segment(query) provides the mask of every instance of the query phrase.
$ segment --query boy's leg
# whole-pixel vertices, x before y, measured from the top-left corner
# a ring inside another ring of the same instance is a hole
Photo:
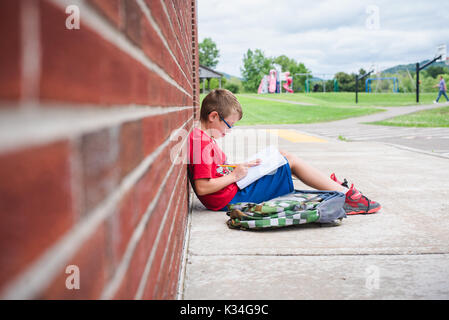
[[[436,101],[437,102],[438,102],[442,94],[442,91],[439,91]]]
[[[305,162],[297,157],[286,152],[280,150],[280,153],[288,159],[292,173],[307,185],[318,190],[339,191],[346,194],[346,198],[344,207],[346,214],[350,215],[355,214],[364,214],[377,212],[381,209],[381,205],[378,203],[369,199],[351,186],[349,190],[345,188]]]
[[[343,192],[348,190],[342,186],[329,178],[318,170],[296,156],[284,151],[280,150],[281,154],[286,157],[289,162],[292,173],[294,175],[303,182],[307,185],[315,189],[320,190],[338,191]]]

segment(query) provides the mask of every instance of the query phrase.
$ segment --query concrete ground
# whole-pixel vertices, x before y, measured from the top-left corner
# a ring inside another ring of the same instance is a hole
[[[328,175],[334,171],[339,178],[346,178],[368,197],[381,203],[383,207],[380,212],[370,215],[348,216],[340,226],[325,227],[318,224],[311,224],[275,230],[255,231],[242,231],[229,229],[225,224],[228,218],[225,212],[209,212],[194,196],[187,247],[183,283],[180,294],[180,299],[449,299],[449,163],[447,158],[374,141],[349,142],[309,133],[294,126],[262,126],[258,132],[270,129],[282,128],[298,139],[291,139],[284,133],[270,132],[279,148],[295,154]],[[243,143],[227,152],[230,160],[239,161],[245,147]],[[295,189],[311,189],[295,178]],[[246,128],[238,128],[227,140],[235,139]],[[321,125],[330,129],[332,123]]]

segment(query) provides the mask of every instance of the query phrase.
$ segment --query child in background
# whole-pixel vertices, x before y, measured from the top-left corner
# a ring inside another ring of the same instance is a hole
[[[219,165],[226,165],[226,156],[218,146],[215,140],[224,137],[229,130],[242,118],[243,114],[241,106],[237,99],[230,91],[223,89],[217,89],[210,92],[203,100],[200,112],[200,128],[194,128],[189,137],[189,163],[188,167],[189,177],[194,190],[199,199],[207,209],[217,211],[226,211],[228,204],[243,202],[260,203],[293,192],[294,188],[292,178],[292,174],[309,186],[317,190],[338,191],[345,193],[346,197],[344,208],[347,214],[358,214],[375,213],[381,209],[381,204],[372,201],[355,189],[353,185],[349,187],[346,180],[342,183],[332,174],[330,179],[325,175],[296,156],[282,150],[278,150],[286,158],[287,163],[277,169],[276,173],[267,175],[255,181],[243,189],[239,189],[236,182],[246,176],[249,167],[258,165],[261,161],[257,160],[252,162],[237,164],[233,171]]]

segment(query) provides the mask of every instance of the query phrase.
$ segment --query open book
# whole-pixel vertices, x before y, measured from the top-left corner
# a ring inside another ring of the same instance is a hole
[[[252,161],[257,159],[261,159],[261,163],[256,166],[248,168],[248,174],[243,178],[236,183],[239,188],[242,189],[262,177],[269,174],[274,174],[276,169],[287,163],[287,160],[282,156],[277,148],[270,146],[262,151],[255,154],[247,159],[246,162]]]

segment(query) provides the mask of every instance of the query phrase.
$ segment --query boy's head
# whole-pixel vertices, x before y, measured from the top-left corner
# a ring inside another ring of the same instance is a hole
[[[241,106],[237,99],[229,90],[223,89],[216,89],[212,91],[203,99],[200,112],[200,120],[206,129],[213,131],[215,139],[226,135],[226,130],[233,126],[238,121],[241,119],[243,114]]]

